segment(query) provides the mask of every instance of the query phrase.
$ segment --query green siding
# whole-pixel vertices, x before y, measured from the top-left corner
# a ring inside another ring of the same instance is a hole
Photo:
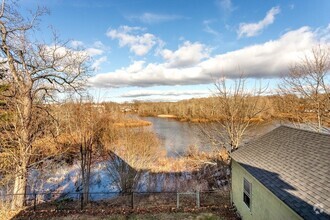
[[[258,181],[240,165],[232,159],[232,199],[235,205],[243,220],[247,220],[251,219],[256,220],[262,219],[273,220],[271,219],[277,220],[281,219],[286,220],[303,219],[283,202],[279,199],[273,194],[263,185]],[[243,178],[249,181],[252,185],[251,208],[250,210],[243,201]]]

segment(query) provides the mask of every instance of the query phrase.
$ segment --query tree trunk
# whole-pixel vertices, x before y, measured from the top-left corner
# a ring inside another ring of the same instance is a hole
[[[86,140],[86,137],[83,138],[83,142],[81,145],[81,150],[80,148],[81,156],[81,167],[82,177],[83,197],[83,203],[86,204],[88,203],[89,199],[89,191],[90,179],[91,161],[92,147],[92,143]]]
[[[27,186],[28,168],[30,160],[32,153],[31,122],[32,103],[32,99],[30,95],[31,87],[28,87],[27,92],[23,93],[18,103],[17,108],[20,110],[21,114],[19,114],[19,128],[18,132],[20,135],[18,142],[19,147],[18,160],[19,161],[16,168],[16,173],[13,192],[12,209],[22,208],[25,204],[26,190]]]
[[[321,132],[322,126],[322,122],[321,111],[320,102],[318,102],[317,105],[317,119],[318,123],[317,132]]]
[[[25,200],[27,184],[27,176],[28,172],[27,170],[26,163],[22,163],[22,165],[17,167],[16,172],[15,180],[14,185],[12,202],[11,207],[13,209],[17,209],[22,208],[25,204]]]

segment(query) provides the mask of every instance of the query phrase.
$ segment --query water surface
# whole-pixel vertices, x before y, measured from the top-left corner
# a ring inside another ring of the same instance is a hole
[[[209,151],[212,147],[211,141],[204,135],[202,134],[200,125],[196,123],[185,122],[181,122],[174,119],[153,117],[143,117],[142,120],[146,120],[151,122],[152,124],[150,127],[154,133],[155,132],[162,142],[162,146],[166,149],[168,156],[172,156],[174,157],[179,156],[187,152],[188,148],[191,146],[195,146],[199,149],[205,151]]]
[[[167,155],[173,157],[177,157],[187,153],[190,146],[195,146],[201,151],[209,151],[213,149],[220,148],[223,142],[221,134],[223,131],[221,125],[214,123],[203,123],[181,122],[174,119],[167,118],[151,117],[141,117],[142,121],[143,120],[151,121],[152,125],[146,129],[150,129],[157,134],[161,141],[162,146],[167,150]],[[256,126],[248,131],[243,141],[245,143],[273,129],[279,125],[278,121]]]

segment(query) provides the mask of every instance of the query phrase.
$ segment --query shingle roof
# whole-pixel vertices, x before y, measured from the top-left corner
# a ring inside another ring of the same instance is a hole
[[[274,194],[283,201],[298,214],[306,219],[330,219],[330,135],[283,126],[281,126],[253,141],[232,153],[232,158],[239,163],[260,182],[270,190]]]

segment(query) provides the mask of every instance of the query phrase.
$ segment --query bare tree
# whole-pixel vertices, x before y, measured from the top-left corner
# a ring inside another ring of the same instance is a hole
[[[32,15],[30,19],[26,19],[18,12],[16,3],[11,2],[8,3],[3,0],[0,9],[0,67],[5,79],[11,87],[10,92],[6,95],[14,111],[14,136],[12,145],[15,146],[15,177],[13,193],[21,195],[13,198],[12,208],[23,207],[27,184],[28,169],[31,165],[31,158],[34,153],[33,142],[43,134],[45,117],[50,117],[49,113],[43,104],[45,101],[56,99],[55,94],[69,88],[77,90],[81,84],[83,77],[86,73],[87,69],[86,65],[88,60],[86,53],[74,51],[68,48],[67,42],[65,43],[61,42],[56,34],[54,34],[53,42],[49,45],[37,42],[37,40],[32,38],[33,34],[37,27],[40,16],[46,13],[46,10],[39,8]]]
[[[302,60],[290,68],[287,76],[283,78],[282,82],[279,86],[281,93],[285,95],[290,94],[296,95],[305,100],[304,112],[302,112],[302,116],[303,122],[307,123],[312,121],[305,116],[311,113],[314,117],[314,123],[316,120],[317,124],[309,123],[310,127],[319,132],[326,126],[326,120],[330,120],[330,75],[330,47],[328,46],[320,45],[313,48],[310,53],[307,53]]]
[[[80,103],[75,105],[78,112],[76,113],[74,118],[76,122],[72,122],[72,124],[76,124],[75,133],[78,135],[75,137],[79,138],[75,141],[80,145],[81,176],[83,192],[83,200],[85,204],[89,201],[89,194],[91,174],[92,156],[96,148],[100,148],[101,143],[100,141],[102,134],[103,128],[102,123],[104,121],[100,114],[97,110],[92,103]]]
[[[211,132],[207,129],[202,129],[218,146],[222,142],[226,148],[230,151],[237,149],[240,146],[241,142],[245,135],[248,128],[252,125],[256,123],[260,114],[266,110],[265,104],[261,96],[265,93],[267,87],[261,85],[248,88],[247,79],[242,76],[241,77],[230,81],[224,78],[220,79],[215,82],[215,97],[216,99],[214,103],[217,115],[216,123],[212,127]],[[220,139],[220,143],[217,139]]]
[[[101,141],[102,136],[107,124],[108,117],[104,113],[101,107],[102,113],[100,110],[101,105],[94,104],[90,98],[84,99],[86,98],[78,100],[70,100],[61,106],[58,113],[60,132],[62,137],[67,145],[71,146],[73,154],[80,159],[81,179],[78,189],[82,191],[84,205],[89,201],[89,194],[91,175],[91,169],[94,161],[98,159],[96,155],[100,156],[103,149],[103,145]]]

